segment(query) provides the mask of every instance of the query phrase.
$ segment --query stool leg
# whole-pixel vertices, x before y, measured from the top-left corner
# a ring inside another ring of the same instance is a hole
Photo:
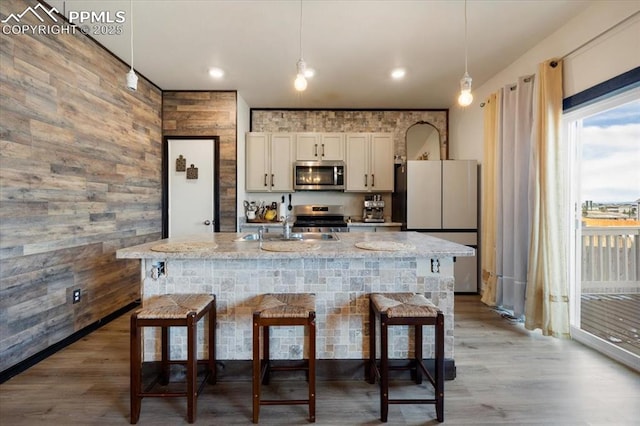
[[[195,319],[195,313],[191,312],[187,318],[187,372],[186,376],[187,388],[187,418],[189,423],[193,423],[195,421],[197,408],[197,387],[196,383],[197,377],[197,327]]]
[[[415,325],[414,341],[415,351],[414,349],[415,367],[415,384],[422,384],[422,371],[420,368],[419,364],[423,362],[423,353],[422,349],[423,335],[423,327],[420,323],[420,325]]]
[[[270,362],[270,326],[263,326],[263,362],[266,367],[266,369],[262,383],[264,385],[268,385],[270,380],[271,369]]]
[[[365,376],[370,384],[374,384],[375,383],[376,343],[376,316],[373,307],[373,303],[370,299],[369,304],[369,352],[368,375],[366,371]]]
[[[440,311],[437,316],[435,331],[435,376],[436,387],[435,391],[436,397],[436,409],[437,419],[440,423],[444,421],[444,340],[444,316]]]
[[[388,345],[388,335],[387,314],[380,314],[381,330],[381,360],[380,383],[381,421],[383,422],[387,422],[388,414],[389,385]]]
[[[209,320],[208,326],[209,328],[209,334],[208,338],[209,346],[208,356],[209,384],[214,384],[217,382],[217,378],[216,357],[215,353],[216,343],[216,322],[217,316],[216,303],[215,298],[208,314]]]
[[[170,368],[169,359],[170,361],[169,348],[170,334],[169,327],[164,327],[164,325],[161,329],[161,368],[160,383],[163,385],[168,385],[170,378]]]
[[[260,329],[258,315],[254,315],[253,322],[253,363],[252,386],[253,414],[252,419],[253,423],[258,423],[260,404],[260,375],[261,371],[260,348]]]
[[[141,388],[141,356],[140,331],[137,325],[137,317],[135,314],[131,316],[130,339],[130,407],[131,411],[130,420],[130,424],[136,424],[139,419],[141,407],[141,399],[139,395]]]
[[[315,313],[310,313],[309,318],[309,344],[308,367],[309,407],[310,422],[315,422],[316,403],[315,399],[316,391],[316,332]]]

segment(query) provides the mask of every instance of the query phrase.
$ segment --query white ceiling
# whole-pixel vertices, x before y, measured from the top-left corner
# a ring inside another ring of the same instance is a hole
[[[464,2],[460,0],[441,1],[435,0],[390,1],[376,0],[302,0],[302,39],[304,59],[316,72],[304,93],[296,92],[293,87],[297,61],[300,56],[300,2],[296,0],[167,0],[161,1],[133,0],[134,68],[164,90],[237,90],[251,107],[324,108],[447,108],[454,104],[464,68]],[[467,8],[468,24],[468,67],[475,88],[479,86],[590,5],[594,0],[469,0]],[[130,2],[117,0],[48,0],[49,4],[61,11],[126,11],[122,35],[94,36],[98,41],[126,62],[130,62]],[[225,77],[218,82],[207,75],[210,67],[219,67],[225,70]],[[394,67],[406,68],[404,81],[392,81],[389,75]]]

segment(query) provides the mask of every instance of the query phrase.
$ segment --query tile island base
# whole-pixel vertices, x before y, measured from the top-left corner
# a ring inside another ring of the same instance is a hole
[[[319,242],[320,247],[308,252],[269,252],[260,249],[258,242],[239,242],[235,240],[243,234],[225,233],[195,237],[189,241],[211,241],[216,248],[174,253],[152,251],[154,244],[172,242],[167,240],[119,250],[118,258],[140,258],[143,301],[152,295],[174,293],[211,293],[216,295],[218,309],[217,360],[238,361],[251,359],[252,336],[251,317],[258,295],[271,292],[308,292],[316,294],[317,329],[317,359],[322,360],[349,360],[357,364],[368,357],[368,295],[372,292],[412,291],[422,293],[432,300],[445,314],[445,356],[451,365],[453,358],[453,257],[473,255],[473,249],[421,234],[410,232],[342,234],[339,241]],[[271,359],[298,359],[303,357],[303,332],[295,327],[276,327],[271,332]],[[414,351],[409,345],[409,329],[394,327],[390,332],[390,358],[406,358]],[[396,241],[412,248],[404,251],[378,251],[357,249],[355,244],[362,241]],[[144,359],[149,362],[159,359],[158,332],[145,333]],[[174,358],[184,357],[183,336],[177,331],[172,333],[171,353]],[[427,326],[425,333],[423,352],[430,359],[433,353],[431,331]],[[156,278],[151,268],[159,261],[165,262],[165,275]],[[204,330],[200,330],[199,341],[204,342]],[[205,348],[202,344],[198,351],[204,354]]]

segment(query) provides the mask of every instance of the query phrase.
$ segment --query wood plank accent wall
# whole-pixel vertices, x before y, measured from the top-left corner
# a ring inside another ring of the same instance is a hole
[[[163,136],[220,136],[219,190],[220,194],[220,232],[236,232],[236,192],[237,180],[236,176],[237,160],[236,140],[237,136],[237,93],[233,91],[224,92],[202,91],[163,91]]]
[[[23,33],[0,36],[0,372],[5,370],[139,298],[139,261],[115,260],[115,251],[120,248],[158,239],[162,230],[161,91],[141,78],[136,92],[127,91],[125,84],[127,67],[90,39],[80,34],[36,35]],[[0,15],[4,20],[10,13],[21,13],[27,6],[36,7],[37,1],[1,0]],[[73,289],[82,289],[82,300],[72,305]],[[40,24],[34,17],[27,13],[21,23]]]

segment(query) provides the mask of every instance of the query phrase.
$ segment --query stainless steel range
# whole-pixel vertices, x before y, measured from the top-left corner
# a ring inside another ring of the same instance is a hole
[[[293,225],[293,232],[348,232],[348,226],[344,217],[344,207],[336,205],[298,205],[294,207],[294,214],[296,219]]]

